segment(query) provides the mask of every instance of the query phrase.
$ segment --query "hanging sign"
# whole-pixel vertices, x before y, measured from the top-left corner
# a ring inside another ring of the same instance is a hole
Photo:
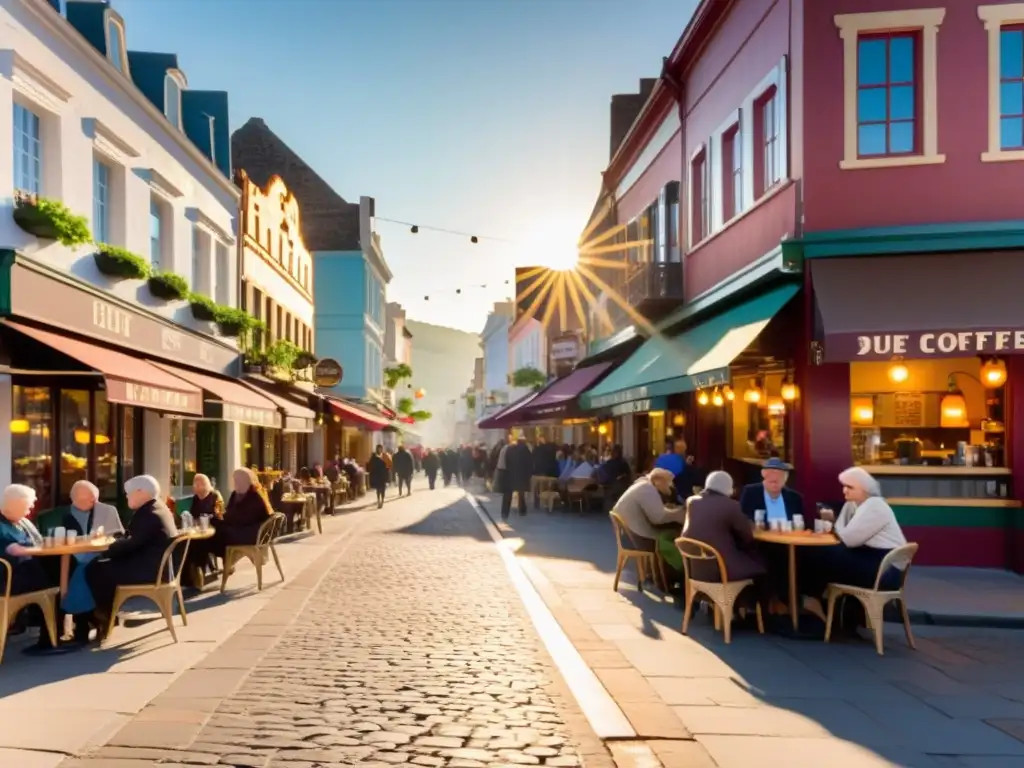
[[[336,386],[343,380],[343,369],[341,365],[338,361],[329,358],[325,358],[318,361],[314,369],[314,382],[317,387],[328,388]]]

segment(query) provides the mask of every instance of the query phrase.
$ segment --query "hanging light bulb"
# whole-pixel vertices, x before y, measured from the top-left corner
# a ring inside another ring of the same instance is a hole
[[[888,371],[888,376],[891,381],[895,383],[902,383],[907,381],[909,377],[909,371],[898,357],[889,368]]]
[[[475,244],[479,242],[479,240],[477,236],[474,235],[470,237],[471,243]]]
[[[940,404],[940,426],[944,428],[962,428],[968,426],[966,398],[956,384],[954,377],[950,376],[948,380],[948,391],[943,397]]]
[[[722,407],[724,404],[724,399],[720,389],[716,387],[712,395],[711,401],[714,406],[718,407]]]
[[[731,402],[735,400],[735,392],[730,386],[726,385],[723,389],[723,393],[726,400]]]
[[[702,406],[706,406],[709,402],[709,397],[705,390],[700,390],[697,395],[697,401],[698,405]]]
[[[753,379],[751,385],[744,391],[744,399],[747,403],[756,404],[761,402],[763,396],[760,386],[760,381],[757,379]]]
[[[417,234],[419,231],[419,227],[416,225],[412,225],[410,230],[412,234]]]
[[[608,432],[608,428],[606,424],[602,424],[598,426],[597,430],[598,434],[603,435],[604,435]]]
[[[793,401],[797,399],[798,395],[798,389],[795,383],[787,376],[783,381],[781,387],[781,396],[784,401]]]
[[[998,358],[993,357],[988,359],[981,367],[981,383],[987,388],[993,389],[998,388],[1004,385],[1007,379],[1007,371],[1005,362]]]

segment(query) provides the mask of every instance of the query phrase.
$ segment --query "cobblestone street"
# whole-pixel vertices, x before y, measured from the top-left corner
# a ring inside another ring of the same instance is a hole
[[[283,768],[410,764],[422,766],[545,765],[572,768],[580,764],[579,752],[566,725],[566,714],[580,722],[575,703],[561,685],[497,553],[478,517],[458,491],[439,491],[388,504],[382,512],[365,511],[343,553],[323,576],[301,611],[294,604],[307,596],[300,590],[286,591],[199,668],[191,670],[107,744],[89,757],[65,761],[64,766],[218,765]],[[224,686],[224,698],[217,703],[217,686]]]

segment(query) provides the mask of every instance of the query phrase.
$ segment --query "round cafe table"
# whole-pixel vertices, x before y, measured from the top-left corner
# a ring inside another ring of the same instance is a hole
[[[798,604],[796,550],[797,546],[832,546],[838,544],[839,540],[834,533],[816,533],[812,531],[798,531],[788,532],[765,530],[754,530],[754,540],[787,546],[788,556],[788,601],[791,620],[794,630],[798,630],[800,609]]]

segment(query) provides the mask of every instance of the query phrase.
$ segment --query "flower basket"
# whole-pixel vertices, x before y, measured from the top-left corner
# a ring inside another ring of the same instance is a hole
[[[263,374],[266,366],[260,362],[246,362],[243,367],[246,374]]]
[[[147,279],[150,274],[149,264],[142,257],[123,249],[99,243],[99,249],[93,256],[98,270],[106,276],[117,279]]]
[[[26,232],[38,238],[59,241],[68,248],[90,242],[91,236],[88,220],[84,217],[72,213],[64,204],[59,201],[21,193],[16,193],[13,217],[16,224]]]
[[[49,218],[41,214],[35,206],[16,206],[14,213],[14,221],[22,230],[40,239],[57,240],[58,234],[55,225]]]
[[[152,275],[147,282],[148,287],[153,296],[164,301],[169,301],[185,299],[189,294],[187,282],[180,276],[173,273],[164,272]]]
[[[198,295],[194,295],[190,297],[190,309],[193,316],[196,320],[204,322],[211,322],[216,320],[216,312],[217,308],[215,303],[207,297]]]

